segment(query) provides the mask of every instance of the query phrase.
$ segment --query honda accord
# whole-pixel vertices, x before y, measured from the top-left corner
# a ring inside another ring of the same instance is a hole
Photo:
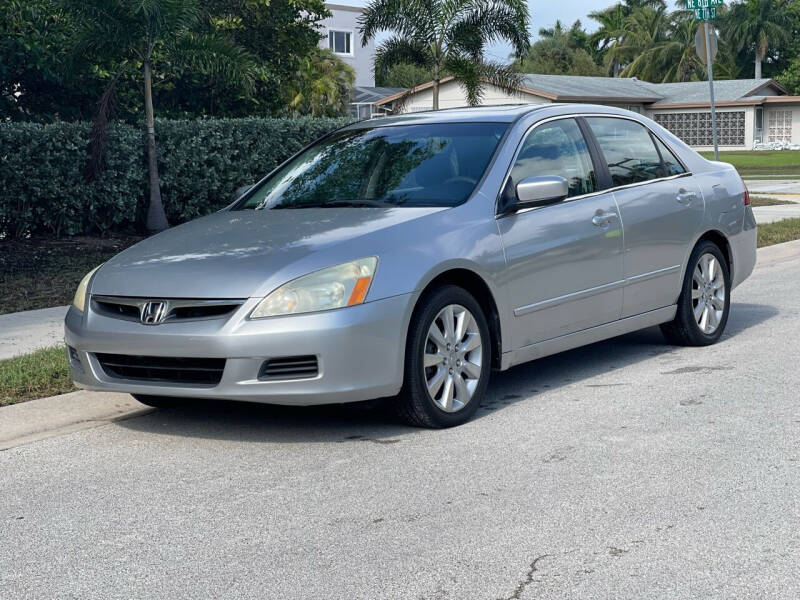
[[[329,134],[283,163],[225,209],[150,237],[106,262],[82,279],[66,318],[66,344],[72,378],[82,388],[128,392],[147,405],[163,407],[200,398],[300,405],[343,403],[390,396],[403,418],[418,426],[445,427],[463,423],[476,412],[493,371],[657,324],[670,343],[697,346],[718,342],[729,318],[731,291],[752,272],[756,258],[756,227],[745,184],[731,165],[706,160],[665,129],[642,115],[610,107],[556,104],[458,109],[402,115],[355,123]]]

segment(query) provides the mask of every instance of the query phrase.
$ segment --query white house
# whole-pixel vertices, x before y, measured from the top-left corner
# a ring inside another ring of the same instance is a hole
[[[487,105],[510,104],[535,104],[559,102],[605,104],[629,109],[647,115],[697,149],[709,149],[712,145],[709,92],[708,82],[653,84],[633,78],[588,77],[525,74],[517,94],[509,94],[493,86],[486,86],[482,104]],[[800,96],[792,96],[779,84],[772,79],[715,81],[720,149],[725,150],[751,149],[756,142],[783,142],[800,144]],[[432,109],[432,82],[414,88],[397,112],[414,112]],[[461,85],[450,78],[441,81],[439,103],[440,108],[460,107],[468,105]],[[393,107],[405,92],[399,92],[375,101],[375,106]]]
[[[374,69],[375,43],[373,39],[363,46],[361,36],[358,30],[358,17],[363,13],[363,8],[336,4],[325,4],[326,8],[332,13],[331,17],[322,20],[320,32],[324,35],[320,42],[320,46],[331,50],[344,62],[354,68],[356,75],[355,86],[375,86]]]

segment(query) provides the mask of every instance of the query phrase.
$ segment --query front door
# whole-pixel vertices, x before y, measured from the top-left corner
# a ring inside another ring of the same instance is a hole
[[[622,265],[622,229],[613,193],[599,193],[595,166],[580,128],[574,119],[567,118],[546,122],[533,128],[522,143],[503,193],[513,193],[514,185],[522,179],[533,176],[556,175],[564,177],[569,183],[569,198],[561,203],[514,213],[499,218],[498,223],[504,246],[507,266],[503,281],[514,315],[513,344],[516,349],[619,319],[622,305],[623,270]]]

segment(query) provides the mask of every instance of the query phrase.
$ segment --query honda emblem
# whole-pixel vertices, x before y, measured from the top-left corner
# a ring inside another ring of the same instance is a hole
[[[140,319],[143,324],[150,325],[159,325],[167,318],[169,306],[167,301],[149,301],[142,305],[140,311]]]

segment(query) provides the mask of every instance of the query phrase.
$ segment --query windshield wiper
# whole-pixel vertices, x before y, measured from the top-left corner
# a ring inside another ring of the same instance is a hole
[[[327,208],[350,207],[383,207],[390,206],[384,202],[363,199],[365,200],[349,201],[335,201],[325,202],[303,203],[285,205],[279,204],[273,207],[272,210],[279,209],[292,209],[315,208]]]

